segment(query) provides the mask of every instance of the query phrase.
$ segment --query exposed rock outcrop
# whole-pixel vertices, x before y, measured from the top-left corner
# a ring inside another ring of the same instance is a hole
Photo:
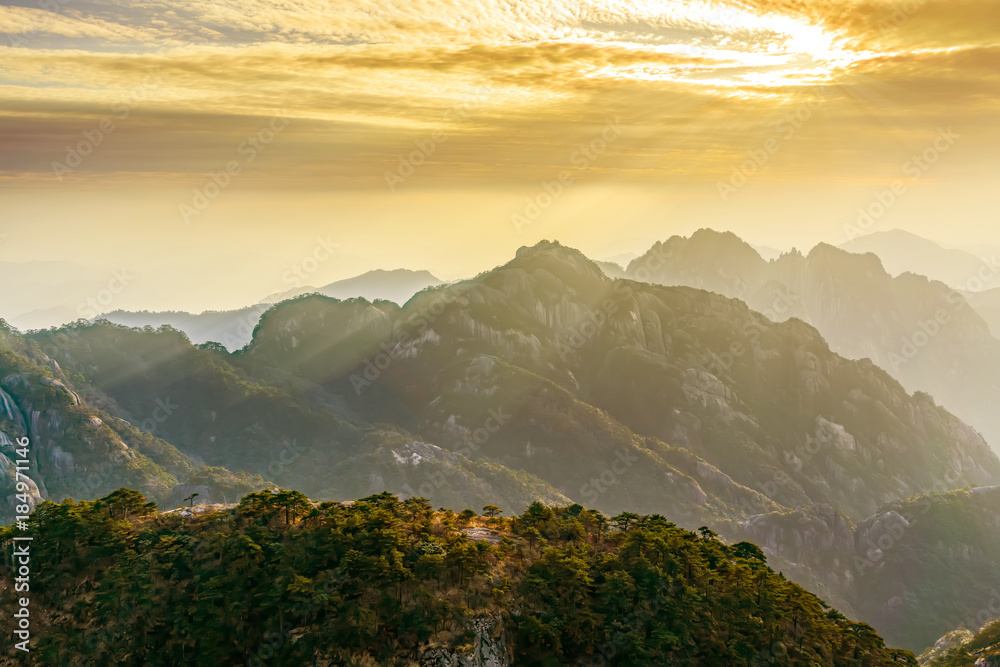
[[[464,653],[442,648],[433,648],[426,650],[420,660],[421,667],[508,667],[512,665],[509,648],[505,634],[502,617],[498,614],[487,614],[474,618],[472,626],[475,636],[472,649]]]

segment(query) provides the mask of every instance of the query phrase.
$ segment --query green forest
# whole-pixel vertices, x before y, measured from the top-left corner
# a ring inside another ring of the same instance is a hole
[[[264,491],[248,495],[236,506],[162,512],[137,491],[123,488],[97,501],[43,502],[31,516],[33,648],[26,665],[389,665],[472,664],[430,661],[431,656],[462,656],[489,649],[514,665],[917,665],[911,652],[890,649],[869,625],[853,622],[768,566],[762,550],[746,541],[727,546],[707,527],[695,533],[679,528],[662,516],[624,513],[611,517],[578,505],[550,507],[534,502],[519,516],[505,517],[496,505],[458,512],[434,508],[423,498],[404,499],[385,493],[350,502],[313,502],[297,491]],[[8,556],[1,583],[0,604],[9,609],[15,600]],[[0,541],[9,557],[16,528],[0,528]],[[4,629],[2,642],[12,642],[10,628]]]

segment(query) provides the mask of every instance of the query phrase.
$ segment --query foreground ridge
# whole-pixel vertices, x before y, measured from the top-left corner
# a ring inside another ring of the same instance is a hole
[[[505,519],[497,506],[486,505],[483,512],[436,510],[424,498],[399,499],[386,492],[351,502],[313,502],[297,491],[264,491],[246,496],[236,507],[161,513],[138,492],[123,489],[97,501],[42,503],[29,519],[33,542],[34,633],[38,642],[28,657],[29,664],[217,665],[221,664],[348,665],[543,665],[547,664],[682,665],[857,665],[916,664],[911,652],[889,649],[871,627],[850,620],[767,566],[763,551],[747,541],[727,546],[707,527],[693,534],[660,517],[624,513],[611,518],[577,504],[558,508],[532,503],[522,515]],[[13,600],[12,573],[4,568],[0,605]],[[0,534],[9,555],[15,530],[7,527]]]

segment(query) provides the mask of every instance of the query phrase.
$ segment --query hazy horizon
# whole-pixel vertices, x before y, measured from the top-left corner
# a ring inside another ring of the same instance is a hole
[[[810,242],[779,246],[770,236],[761,241],[738,230],[715,226],[690,224],[657,237],[642,237],[629,242],[617,240],[578,245],[554,235],[525,238],[524,242],[495,248],[479,266],[468,261],[457,262],[430,246],[425,255],[396,248],[387,241],[384,254],[350,254],[329,235],[324,238],[320,229],[305,246],[306,252],[296,256],[296,241],[270,248],[269,254],[253,248],[241,253],[231,248],[229,253],[187,249],[189,260],[177,259],[185,251],[172,248],[167,256],[140,262],[127,255],[96,257],[53,254],[42,259],[29,259],[0,252],[0,262],[12,267],[33,268],[31,275],[35,288],[84,281],[99,285],[123,276],[122,287],[101,312],[116,310],[179,311],[195,314],[208,311],[234,310],[257,304],[272,296],[304,288],[316,288],[379,270],[425,271],[446,282],[467,279],[512,260],[518,248],[548,239],[576,249],[595,261],[615,262],[627,268],[628,258],[641,255],[653,245],[674,236],[687,237],[702,228],[734,233],[768,258],[768,250],[784,254],[795,249],[807,255],[817,244],[842,245],[848,238],[823,238]],[[42,297],[37,307],[8,309],[0,318],[16,318],[30,313],[60,308],[60,304]],[[976,246],[994,247],[988,238],[957,244],[920,236],[946,249],[967,249],[974,253]],[[877,229],[856,238],[907,230]],[[570,239],[573,231],[563,228]]]
[[[899,227],[945,244],[1000,244],[991,213],[1000,132],[995,122],[1000,74],[995,65],[998,12],[936,0],[913,3],[715,3],[531,2],[518,11],[493,0],[396,6],[389,0],[328,6],[321,3],[101,3],[85,0],[42,10],[20,1],[0,3],[0,32],[6,33],[0,112],[1,262],[51,260],[159,274],[145,289],[149,308],[231,308],[282,289],[287,268],[312,253],[319,238],[338,246],[337,253],[315,271],[320,285],[376,268],[426,269],[449,281],[507,261],[518,247],[553,238],[597,258],[640,252],[657,240],[707,227],[733,231],[753,244],[781,248],[848,241],[852,226],[864,233]]]

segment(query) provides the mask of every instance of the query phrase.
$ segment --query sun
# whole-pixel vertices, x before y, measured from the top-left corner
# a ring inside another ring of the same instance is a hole
[[[650,54],[650,63],[619,65],[614,64],[586,73],[586,77],[610,77],[626,79],[671,81],[718,89],[810,85],[830,80],[838,70],[866,56],[848,48],[846,38],[821,25],[811,23],[801,18],[775,13],[756,13],[745,8],[723,3],[647,1],[627,4],[632,23],[619,26],[605,24],[581,39]],[[625,2],[606,2],[599,15],[626,11]],[[677,56],[677,63],[662,63],[664,53]]]

